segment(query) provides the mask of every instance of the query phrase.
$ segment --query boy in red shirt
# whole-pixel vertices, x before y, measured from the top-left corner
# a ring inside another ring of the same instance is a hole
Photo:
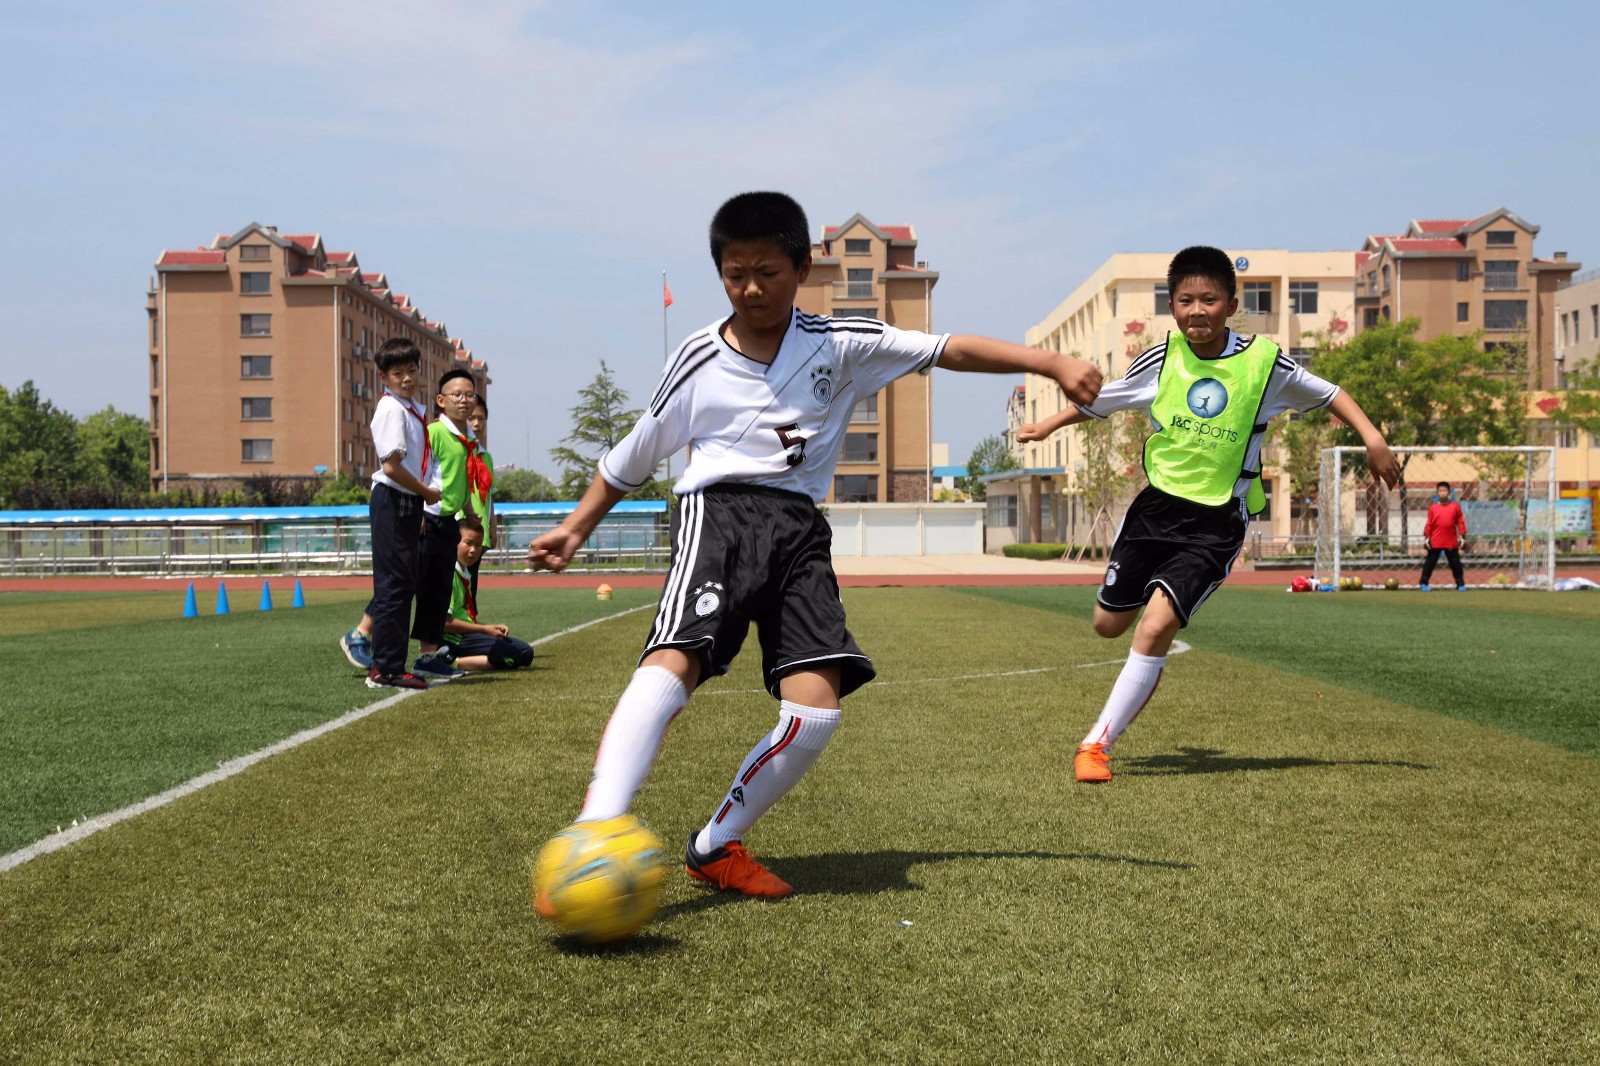
[[[1435,501],[1430,505],[1423,533],[1428,548],[1420,579],[1421,591],[1431,591],[1429,582],[1441,552],[1445,555],[1452,573],[1457,591],[1465,591],[1463,568],[1459,555],[1460,539],[1467,531],[1461,506],[1452,498],[1449,482],[1437,483]]]

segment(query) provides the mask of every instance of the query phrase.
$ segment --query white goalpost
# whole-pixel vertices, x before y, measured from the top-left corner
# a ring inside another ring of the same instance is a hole
[[[1460,555],[1469,587],[1550,588],[1555,576],[1558,486],[1555,447],[1397,447],[1393,450],[1402,467],[1402,482],[1391,490],[1374,479],[1366,469],[1364,447],[1331,447],[1321,451],[1315,560],[1317,582],[1338,589],[1357,580],[1367,589],[1393,578],[1400,586],[1418,586],[1428,546],[1422,532],[1438,481],[1448,482],[1461,508],[1467,529]],[[1454,587],[1448,561],[1439,557],[1432,581],[1437,586]]]

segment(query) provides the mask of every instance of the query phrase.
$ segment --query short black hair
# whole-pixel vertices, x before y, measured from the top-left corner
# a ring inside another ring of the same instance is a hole
[[[1436,488],[1441,487],[1441,486],[1448,490],[1450,487],[1450,483],[1442,480],[1436,483]]]
[[[1169,265],[1167,276],[1169,298],[1183,280],[1199,277],[1214,281],[1223,286],[1232,300],[1237,294],[1237,278],[1232,261],[1226,252],[1212,246],[1190,246],[1176,254]]]
[[[421,366],[421,353],[416,344],[408,339],[396,337],[385,341],[376,354],[375,361],[379,370],[386,373],[400,366],[411,364]]]
[[[483,407],[485,416],[489,413],[489,407],[486,398],[480,390],[476,395],[475,405]]]
[[[475,514],[463,514],[457,519],[458,529],[463,530],[472,530],[482,535],[484,531],[482,517]]]
[[[725,202],[713,217],[709,232],[711,255],[720,271],[724,249],[731,243],[771,242],[778,244],[798,269],[810,253],[811,247],[808,221],[802,208],[794,199],[780,192],[756,191],[738,194]]]
[[[437,392],[442,393],[446,384],[452,380],[463,378],[472,383],[476,396],[477,384],[471,372],[461,367],[453,367],[442,373]]]

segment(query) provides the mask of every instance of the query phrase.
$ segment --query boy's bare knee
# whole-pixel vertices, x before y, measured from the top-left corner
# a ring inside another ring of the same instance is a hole
[[[1093,619],[1093,627],[1096,633],[1102,637],[1113,638],[1120,636],[1126,631],[1133,618],[1133,613],[1119,613],[1107,611],[1102,608],[1097,607]]]

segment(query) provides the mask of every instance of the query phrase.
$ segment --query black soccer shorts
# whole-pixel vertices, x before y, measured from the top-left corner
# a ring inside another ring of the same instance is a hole
[[[841,696],[850,693],[875,677],[875,669],[848,631],[831,558],[831,531],[826,518],[809,497],[782,490],[736,483],[714,485],[679,498],[671,521],[672,563],[642,658],[657,649],[673,647],[697,651],[702,661],[701,681],[726,673],[753,622],[757,628],[765,687],[777,698],[780,678],[799,670],[835,665],[841,672]]]
[[[1224,581],[1243,544],[1247,522],[1241,500],[1213,508],[1176,497],[1149,486],[1131,503],[1117,535],[1097,599],[1100,605],[1113,612],[1135,611],[1148,602],[1157,588],[1164,590],[1184,627],[1213,591]]]

